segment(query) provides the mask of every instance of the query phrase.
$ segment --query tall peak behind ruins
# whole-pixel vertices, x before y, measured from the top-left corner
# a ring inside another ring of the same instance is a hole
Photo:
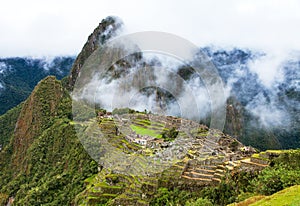
[[[73,90],[74,85],[76,81],[78,75],[83,65],[86,60],[99,46],[104,44],[106,41],[113,37],[117,35],[117,34],[121,29],[123,25],[123,23],[121,19],[117,17],[113,16],[109,16],[101,21],[90,36],[89,36],[87,41],[79,54],[76,59],[72,67],[68,81],[68,85],[67,86],[69,90]]]

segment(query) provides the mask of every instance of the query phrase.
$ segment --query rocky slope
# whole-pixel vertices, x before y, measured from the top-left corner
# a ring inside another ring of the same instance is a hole
[[[116,17],[107,17],[106,19],[102,20],[90,36],[89,36],[87,41],[83,47],[81,52],[78,55],[72,67],[71,72],[69,76],[68,83],[68,90],[72,90],[76,81],[78,75],[83,65],[86,60],[99,46],[104,44],[107,40],[116,35],[119,29],[121,29],[122,24],[121,20]]]

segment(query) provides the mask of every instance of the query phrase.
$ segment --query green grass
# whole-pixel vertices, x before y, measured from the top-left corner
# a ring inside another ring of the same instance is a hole
[[[96,174],[95,174],[90,177],[84,180],[86,183],[92,183],[93,182],[95,177],[96,177]]]
[[[260,200],[266,197],[263,195],[257,195],[255,196],[251,196],[253,197],[248,198],[245,200],[238,203],[233,203],[226,206],[248,206],[254,203],[255,203]]]
[[[273,153],[281,154],[286,152],[290,150],[266,150],[266,152]]]
[[[259,201],[258,201],[254,203],[250,205],[252,206],[268,206],[266,205],[279,206],[285,205],[294,206],[299,206],[300,204],[300,185],[296,185],[285,189],[274,194],[270,196],[268,196]]]
[[[146,125],[150,125],[151,124],[150,120],[144,119],[138,119],[134,121],[134,123]]]
[[[300,185],[296,185],[285,189],[278,192],[272,195],[268,196],[255,196],[247,199],[241,202],[237,203],[230,204],[230,206],[247,206],[245,205],[254,206],[299,206],[300,204]]]
[[[264,152],[260,152],[252,154],[251,157],[255,158],[260,159],[268,160],[269,159],[269,155],[265,152],[267,151],[262,151]]]
[[[259,158],[259,156],[260,158],[259,153],[256,153],[252,155],[252,157]]]
[[[130,125],[130,128],[138,134],[143,135],[147,135],[157,138],[161,138],[162,136],[162,135],[157,133],[153,130],[146,128],[145,128],[138,126],[134,125]]]

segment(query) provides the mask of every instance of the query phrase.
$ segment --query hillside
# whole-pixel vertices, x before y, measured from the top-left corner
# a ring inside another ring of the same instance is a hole
[[[274,205],[274,206],[279,205],[295,205],[300,204],[300,195],[299,197],[300,190],[300,186],[298,185],[283,190],[276,193],[269,197],[265,197],[258,201],[250,205],[255,206]]]
[[[62,88],[61,83],[52,76],[50,76],[40,82],[29,97],[22,106],[19,117],[15,123],[16,127],[10,138],[9,144],[4,147],[0,154],[1,182],[2,203],[8,197],[15,199],[14,204],[19,205],[39,205],[42,203],[50,202],[55,205],[65,205],[70,203],[78,192],[82,190],[83,180],[88,177],[96,171],[97,166],[94,162],[83,149],[70,122],[70,117],[71,101],[69,96],[66,91]],[[15,119],[6,119],[12,123]],[[18,110],[10,111],[18,114]]]
[[[284,205],[289,206],[296,205],[300,204],[300,195],[299,197],[300,191],[300,186],[296,185],[285,189],[274,194],[270,196],[255,196],[248,199],[239,203],[235,203],[228,205],[231,206],[243,206],[247,205],[252,206],[262,206],[269,205],[280,206]]]

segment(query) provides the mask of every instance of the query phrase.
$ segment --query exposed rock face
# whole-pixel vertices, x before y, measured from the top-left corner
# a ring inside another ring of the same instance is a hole
[[[26,156],[27,150],[30,146],[36,137],[37,137],[46,129],[50,126],[54,117],[58,115],[59,104],[62,98],[63,94],[63,89],[60,82],[53,76],[49,76],[40,82],[36,87],[32,93],[23,106],[15,128],[14,135],[13,145],[15,153],[13,160],[13,164],[18,167],[23,166],[22,169],[26,169],[26,162],[24,162],[24,157]]]
[[[244,109],[242,105],[234,97],[230,97],[227,101],[226,114],[226,122],[224,132],[231,135],[236,138],[240,138],[243,134],[244,122]]]
[[[105,19],[103,19],[96,29],[94,31],[89,37],[82,50],[77,57],[74,64],[73,64],[69,78],[68,85],[67,85],[69,90],[73,90],[74,85],[76,81],[76,79],[85,61],[99,46],[103,44],[109,39],[114,36],[121,27],[123,23],[122,23],[120,19],[116,17],[108,17]]]

